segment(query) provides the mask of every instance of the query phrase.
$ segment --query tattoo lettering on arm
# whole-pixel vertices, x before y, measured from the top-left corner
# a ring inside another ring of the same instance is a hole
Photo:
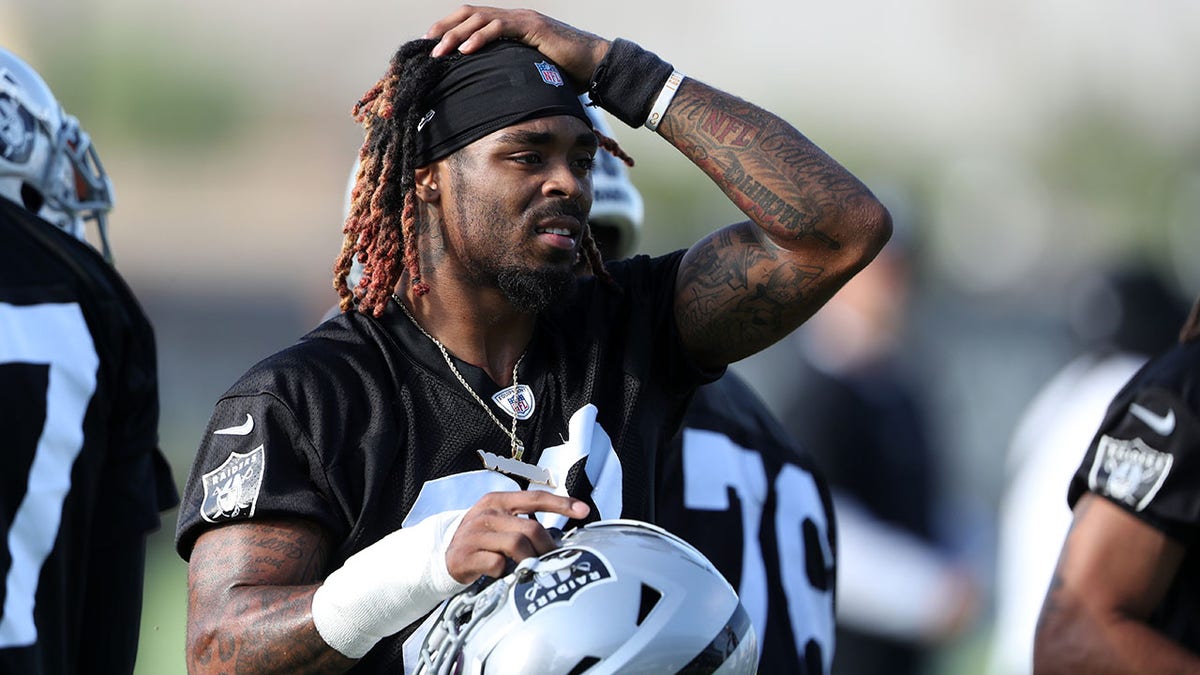
[[[808,237],[813,237],[832,250],[841,249],[841,244],[828,235],[816,230],[812,223],[814,218],[803,213],[747,174],[742,167],[735,165],[727,169],[723,178],[731,188],[736,189],[743,197],[747,211],[756,216],[756,220],[771,223],[782,231],[788,233],[792,240]]]
[[[232,524],[204,533],[194,546],[189,567],[188,668],[191,673],[284,673],[341,672],[355,663],[330,648],[318,634],[311,620],[311,599],[326,571],[330,544],[322,528],[305,521],[256,521]]]
[[[727,364],[763,349],[798,327],[877,253],[891,232],[887,212],[863,184],[786,122],[756,106],[692,80],[685,80],[658,131],[706,173],[751,220],[716,232],[693,246],[680,265],[676,295],[676,319],[685,345],[699,364],[711,366]]]
[[[843,244],[818,228],[824,215],[846,207],[835,202],[839,196],[844,200],[869,194],[867,189],[795,130],[773,116],[739,99],[723,95],[710,98],[695,95],[673,103],[670,133],[687,133],[692,143],[680,149],[704,169],[739,207],[781,242],[813,238],[831,250],[839,250]]]

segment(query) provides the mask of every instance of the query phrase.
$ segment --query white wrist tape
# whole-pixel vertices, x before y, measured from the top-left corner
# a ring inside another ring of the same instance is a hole
[[[679,70],[674,70],[667,80],[659,94],[644,125],[653,132],[657,129],[685,76]]]
[[[348,658],[360,659],[381,639],[397,632],[417,620],[444,599],[466,587],[453,579],[446,568],[446,550],[466,511],[460,510],[435,514],[415,525],[398,530],[350,557],[341,568],[332,573],[313,596],[312,617],[317,630],[326,643]]]

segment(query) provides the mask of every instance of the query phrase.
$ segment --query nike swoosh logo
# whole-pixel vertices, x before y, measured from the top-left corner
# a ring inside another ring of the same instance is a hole
[[[1169,409],[1166,415],[1159,415],[1148,409],[1136,403],[1132,403],[1129,409],[1130,413],[1142,421],[1153,431],[1159,435],[1165,437],[1170,435],[1173,431],[1175,427],[1175,417],[1173,409]]]
[[[242,436],[247,435],[254,429],[254,421],[251,415],[247,413],[245,422],[239,425],[213,431],[214,435],[235,435]]]

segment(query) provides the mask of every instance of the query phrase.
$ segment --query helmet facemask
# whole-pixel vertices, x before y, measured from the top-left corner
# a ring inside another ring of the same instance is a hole
[[[114,203],[112,186],[89,136],[81,129],[76,117],[65,114],[42,78],[15,55],[0,48],[0,196],[23,206],[45,220],[85,242],[86,221],[95,221],[104,255],[111,260],[111,252],[107,235],[107,213]]]

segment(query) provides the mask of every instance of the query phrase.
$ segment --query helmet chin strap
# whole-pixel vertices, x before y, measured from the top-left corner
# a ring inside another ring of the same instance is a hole
[[[444,675],[451,672],[467,639],[484,620],[501,607],[509,591],[515,584],[516,575],[510,575],[500,579],[483,576],[462,592],[450,598],[437,622],[430,631],[420,652],[416,670],[419,675]],[[538,558],[530,558],[522,561],[521,566],[529,567],[525,563],[536,562]]]

